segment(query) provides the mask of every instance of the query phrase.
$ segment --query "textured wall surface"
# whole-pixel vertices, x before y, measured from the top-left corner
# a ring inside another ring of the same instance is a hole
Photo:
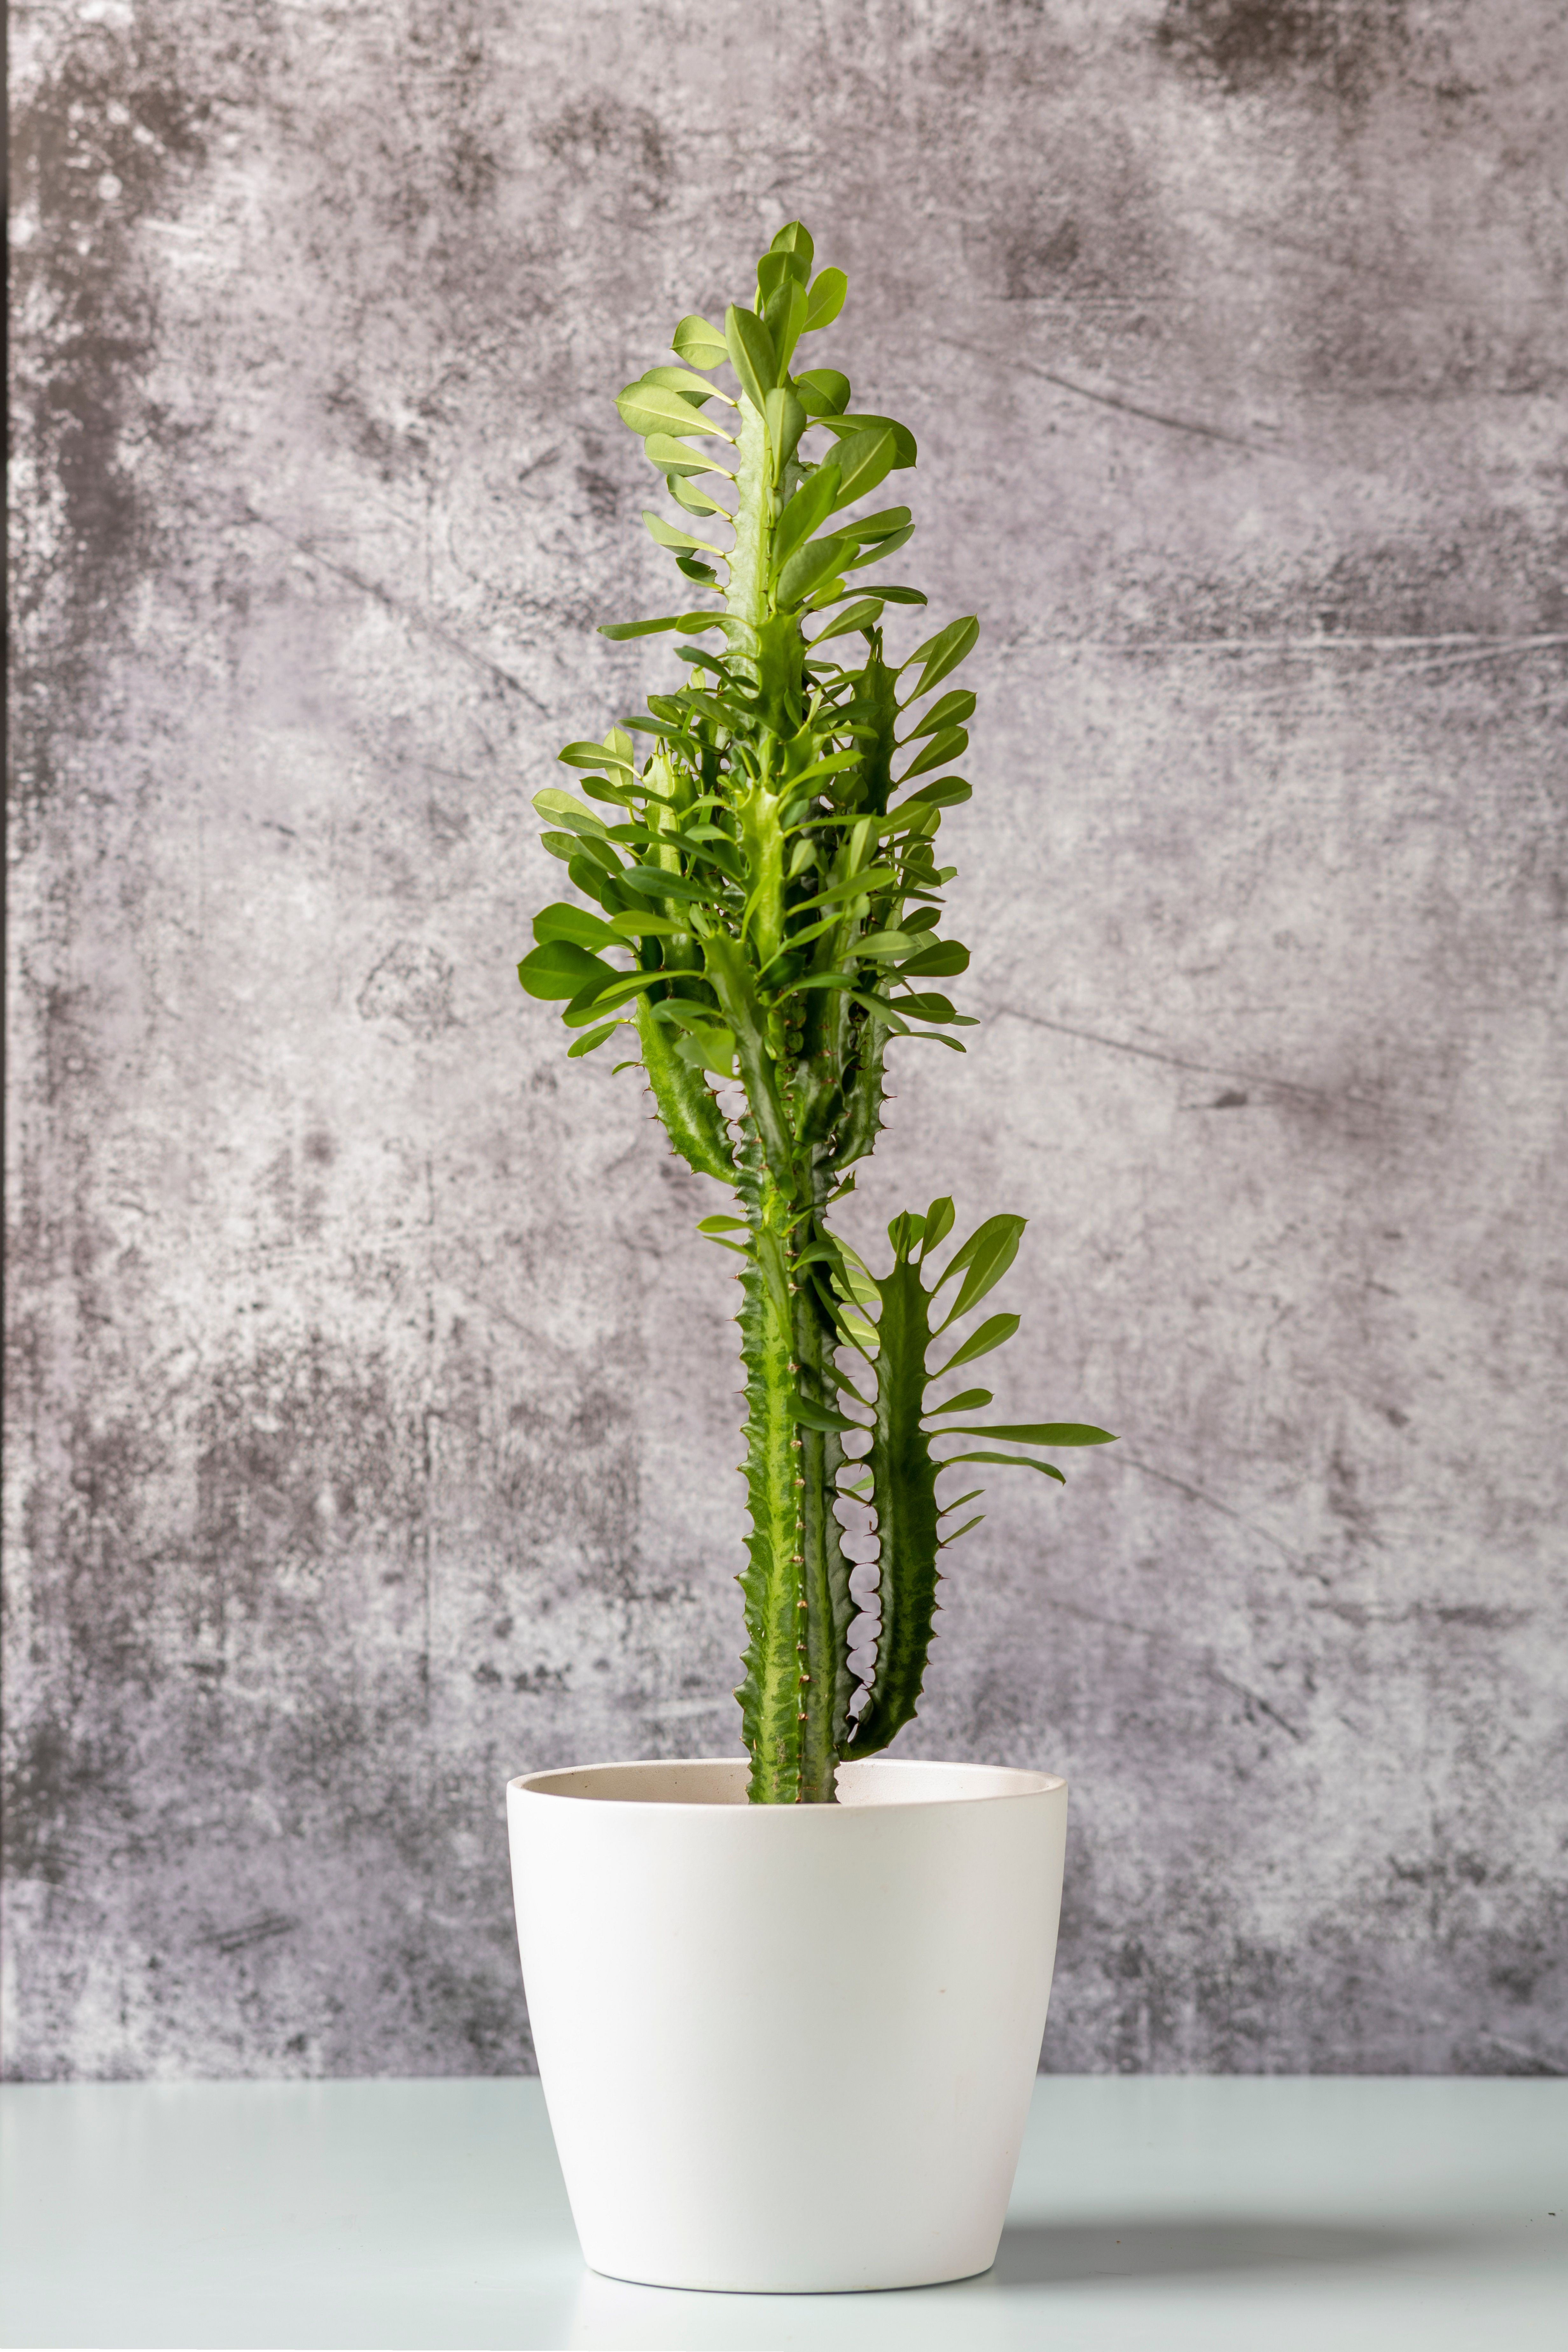
[[[1063,1948],[1045,2063],[1057,2068],[1550,2071],[1568,2068],[1563,1053],[1564,62],[1562,10],[1528,0],[818,0],[816,5],[512,0],[53,0],[16,12],[19,635],[13,732],[5,2066],[16,2076],[517,2071],[531,2063],[507,1905],[500,1789],[507,1773],[568,1759],[733,1749],[741,1514],[731,1287],[692,1222],[721,1201],[665,1156],[632,1072],[566,1063],[553,1011],[520,996],[511,967],[556,879],[528,804],[568,737],[598,732],[677,666],[594,625],[668,606],[670,573],[636,523],[649,478],[608,402],[688,310],[745,296],[750,257],[795,212],[852,282],[828,357],[921,436],[909,576],[983,624],[973,803],[952,822],[956,931],[974,947],[968,1058],[903,1048],[892,1125],[849,1230],[952,1188],[963,1215],[1027,1213],[1002,1398],[1124,1432],[1055,1494],[1001,1486],[955,1561],[927,1709],[903,1751],[1053,1765],[1075,1783]]]

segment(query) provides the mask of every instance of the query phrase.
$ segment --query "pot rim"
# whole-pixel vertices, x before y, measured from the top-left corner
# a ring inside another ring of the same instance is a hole
[[[642,1777],[727,1765],[746,1767],[749,1758],[731,1756],[626,1759],[557,1768],[513,1776],[507,1780],[507,1794],[573,1800],[638,1813],[706,1814],[792,1821],[1000,1802],[1067,1791],[1067,1778],[1038,1769],[947,1759],[868,1758],[847,1760],[847,1769],[910,1778],[914,1784],[927,1776],[958,1771],[983,1774],[992,1784],[969,1793],[922,1793],[913,1785],[908,1795],[879,1798],[874,1804],[847,1803],[843,1805],[752,1804],[728,1798],[653,1798],[633,1794],[603,1795],[591,1787],[554,1785],[608,1775]]]

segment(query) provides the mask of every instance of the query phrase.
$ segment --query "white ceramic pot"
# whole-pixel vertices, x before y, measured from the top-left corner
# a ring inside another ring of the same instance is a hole
[[[840,1768],[837,1806],[748,1806],[744,1761],[666,1761],[553,1771],[512,1780],[507,1792],[517,1925],[535,2049],[563,2170],[586,2262],[614,2277],[679,2288],[806,2293],[911,2286],[969,2276],[991,2266],[1001,2233],[1046,2020],[1060,1904],[1068,1784],[1047,1774],[987,1767],[873,1759]]]

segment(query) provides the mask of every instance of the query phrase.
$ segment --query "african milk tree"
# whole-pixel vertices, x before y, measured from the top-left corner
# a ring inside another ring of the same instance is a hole
[[[1015,1258],[1025,1220],[994,1214],[937,1263],[955,1223],[950,1198],[892,1220],[890,1265],[878,1274],[828,1223],[879,1133],[889,1045],[919,1036],[958,1049],[965,1018],[933,984],[966,970],[968,950],[940,929],[947,867],[935,849],[943,814],[972,796],[951,765],[965,751],[975,694],[946,684],[977,642],[976,619],[955,618],[896,661],[884,645],[884,622],[924,595],[865,579],[911,538],[910,509],[868,503],[890,476],[916,464],[915,439],[895,420],[856,411],[845,374],[795,363],[802,340],[831,326],[847,296],[841,270],[813,271],[813,239],[797,221],[783,227],[758,263],[753,303],[729,307],[721,329],[693,314],[674,330],[675,363],[653,366],[616,399],[679,517],[649,509],[643,520],[700,600],[693,610],[605,626],[613,640],[671,633],[688,677],[605,735],[561,751],[582,793],[540,792],[544,839],[578,896],[544,908],[519,976],[531,995],[561,1001],[577,1057],[628,1030],[673,1150],[734,1196],[699,1230],[740,1256],[749,1562],[742,1575],[747,1638],[740,1699],[753,1802],[833,1801],[837,1764],[883,1749],[916,1711],[932,1634],[941,1553],[977,1521],[952,1522],[980,1489],[938,1500],[942,1474],[955,1465],[1016,1463],[1058,1481],[1061,1471],[1033,1450],[1105,1443],[1108,1433],[1081,1423],[977,1423],[992,1392],[971,1387],[931,1403],[932,1385],[1010,1339],[1020,1318],[994,1312],[931,1362],[940,1337],[978,1307]],[[857,1566],[847,1558],[839,1508],[848,1496],[869,1506],[878,1556]],[[713,1081],[743,1088],[743,1111],[728,1118]]]

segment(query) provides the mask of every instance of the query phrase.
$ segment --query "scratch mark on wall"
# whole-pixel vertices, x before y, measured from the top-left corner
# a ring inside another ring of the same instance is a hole
[[[459,639],[439,623],[351,565],[326,553],[317,541],[289,530],[264,515],[247,502],[243,509],[244,519],[269,531],[283,543],[340,578],[409,625],[449,648],[465,661],[521,697],[534,709],[543,715],[546,708],[515,675]]]

